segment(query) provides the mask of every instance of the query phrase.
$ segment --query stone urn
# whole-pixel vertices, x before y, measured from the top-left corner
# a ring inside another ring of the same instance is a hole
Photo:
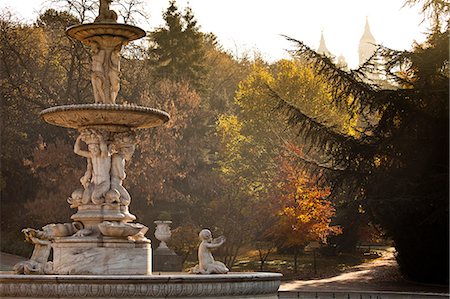
[[[165,250],[169,249],[166,243],[170,238],[171,236],[170,225],[173,221],[163,220],[158,220],[153,222],[157,225],[156,226],[155,236],[160,242],[160,243],[157,249],[158,250]]]
[[[154,251],[153,258],[153,271],[161,272],[181,272],[183,264],[183,258],[177,255],[174,251],[169,248],[166,243],[171,237],[171,232],[170,225],[173,221],[165,220],[158,220],[153,222],[156,224],[155,236],[160,242],[159,247]]]

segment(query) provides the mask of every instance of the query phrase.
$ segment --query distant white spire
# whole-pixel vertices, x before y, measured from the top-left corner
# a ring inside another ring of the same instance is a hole
[[[321,37],[319,46],[317,50],[317,53],[330,57],[332,56],[331,52],[327,49],[325,42],[324,36],[323,33],[323,29],[321,32]]]
[[[364,63],[372,56],[376,49],[376,41],[371,32],[368,20],[368,17],[366,17],[366,21],[365,25],[364,32],[360,40],[359,47],[359,64],[361,65]]]
[[[373,43],[375,43],[376,42],[374,37],[373,36],[371,32],[370,27],[368,20],[368,18],[366,15],[366,21],[365,25],[364,32],[360,40],[360,42]]]

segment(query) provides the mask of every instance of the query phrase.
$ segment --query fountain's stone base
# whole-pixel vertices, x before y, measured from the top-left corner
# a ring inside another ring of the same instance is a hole
[[[40,275],[36,276],[24,275],[0,275],[0,298],[96,298],[100,299],[105,298],[187,298],[191,299],[198,298],[208,299],[217,298],[276,299],[282,275],[275,273],[233,273],[217,275],[193,275],[176,273],[169,275],[104,276]]]
[[[58,238],[52,243],[53,251],[53,267],[54,273],[61,274],[113,275],[147,275],[151,274],[151,258],[152,254],[149,240],[142,240],[136,241],[118,238],[98,237],[68,237],[66,238]]]

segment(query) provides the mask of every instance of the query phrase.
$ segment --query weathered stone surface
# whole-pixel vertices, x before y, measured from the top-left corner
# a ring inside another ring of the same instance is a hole
[[[99,235],[100,233],[98,226],[101,222],[105,221],[112,221],[129,222],[135,220],[136,218],[134,215],[130,214],[127,206],[116,204],[104,204],[100,205],[90,204],[86,204],[78,207],[78,212],[70,217],[75,221],[83,222],[85,229],[90,229],[93,235]]]
[[[115,132],[120,132],[127,131],[131,128],[143,129],[155,127],[163,124],[169,120],[169,115],[165,112],[157,109],[146,107],[131,105],[105,104],[79,104],[77,105],[72,105],[58,106],[46,109],[40,112],[40,117],[45,121],[51,124],[63,127],[76,129],[93,127],[96,128],[103,128]]]
[[[146,239],[142,239],[138,241],[124,239],[103,237],[69,237],[67,238],[56,238],[52,244],[53,250],[53,269],[54,273],[60,274],[113,275],[118,274],[127,275],[142,275],[151,274],[151,252],[150,241]]]
[[[124,276],[120,275],[109,276],[49,275],[36,276],[20,275],[0,275],[0,297],[5,298],[58,298],[62,297],[71,298],[167,298],[185,298],[189,299],[198,298],[208,299],[213,298],[241,298],[276,299],[280,281],[282,275],[273,273],[231,273],[224,275],[219,274],[213,275],[194,275],[174,273],[170,275],[135,276],[131,275]]]
[[[87,42],[90,38],[103,35],[116,36],[122,37],[128,41],[132,41],[143,37],[146,35],[145,31],[138,27],[126,24],[122,24],[110,22],[105,22],[101,23],[90,23],[72,26],[66,29],[67,35],[83,42]]]
[[[104,221],[98,225],[98,226],[102,235],[112,237],[131,237],[139,235],[143,238],[148,229],[147,227],[139,223],[126,223],[116,222]]]

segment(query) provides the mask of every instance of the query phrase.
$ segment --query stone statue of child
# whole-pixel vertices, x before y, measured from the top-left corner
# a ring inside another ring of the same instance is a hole
[[[91,199],[94,204],[100,204],[104,202],[104,197],[106,193],[110,188],[111,157],[105,140],[103,136],[94,130],[88,130],[79,135],[74,146],[74,152],[79,155],[88,159],[88,167],[92,164],[92,177],[91,182],[93,185],[92,190]],[[82,150],[80,144],[82,139],[88,146],[88,151]],[[83,194],[83,203],[87,203],[88,199],[84,198],[86,194]],[[90,190],[87,194],[91,194]],[[91,170],[87,170],[88,173]]]
[[[190,273],[199,274],[224,274],[229,272],[229,269],[221,262],[215,261],[212,255],[210,250],[218,247],[222,245],[225,241],[225,237],[221,236],[215,239],[212,239],[211,231],[207,229],[203,229],[199,234],[201,242],[198,249],[198,256],[199,264],[190,270]]]
[[[135,139],[133,134],[127,133],[119,133],[114,136],[114,141],[111,146],[112,157],[111,170],[111,191],[107,195],[106,202],[118,202],[126,206],[130,205],[131,198],[128,192],[124,186],[123,188],[122,181],[126,178],[125,167],[125,162],[131,160],[133,154],[135,150]]]

